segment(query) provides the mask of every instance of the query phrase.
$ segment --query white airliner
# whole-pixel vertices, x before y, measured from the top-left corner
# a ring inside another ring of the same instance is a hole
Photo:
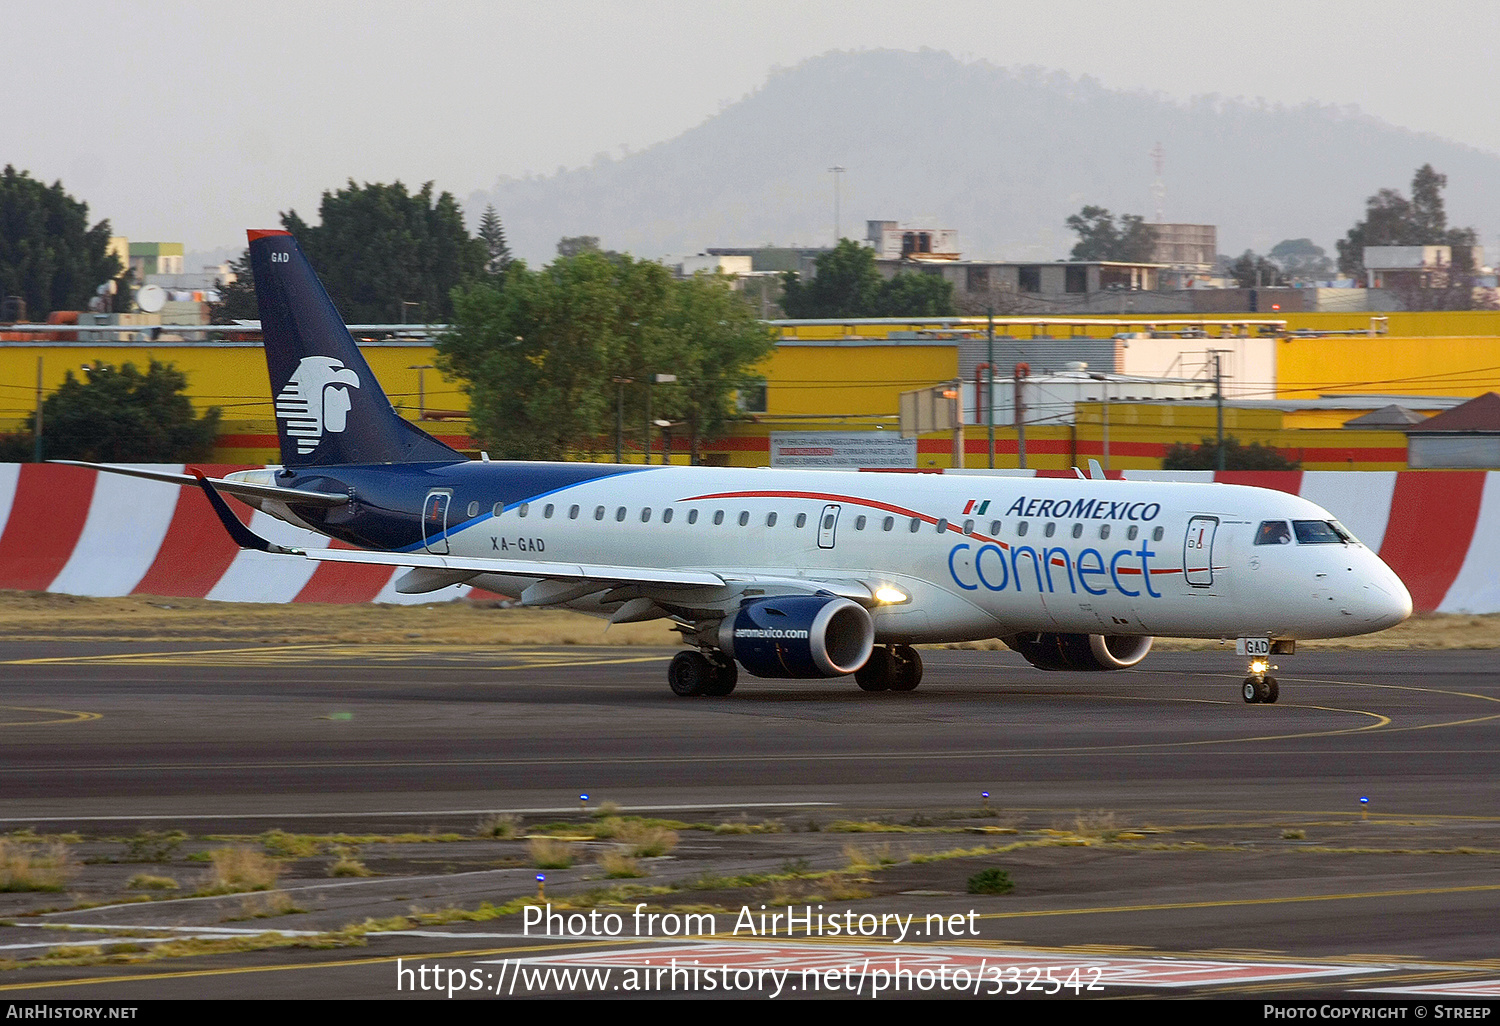
[[[279,427],[282,465],[210,479],[123,468],[98,468],[201,486],[238,543],[292,557],[406,567],[397,590],[418,594],[465,581],[540,606],[564,606],[624,622],[670,618],[688,646],[670,664],[669,683],[677,695],[728,695],[741,667],[759,677],[817,678],[850,675],[867,691],[910,691],[923,676],[916,645],[999,638],[1038,668],[1107,671],[1135,666],[1148,654],[1154,636],[1236,639],[1251,662],[1242,692],[1246,702],[1275,702],[1279,689],[1268,660],[1301,639],[1351,636],[1383,630],[1411,615],[1411,596],[1397,576],[1325,510],[1299,497],[1257,488],[1215,484],[614,465],[470,461],[396,415],[294,239],[284,231],[251,231],[250,249]],[[283,520],[353,544],[357,549],[288,549],[268,543],[242,525],[218,493],[226,492]]]

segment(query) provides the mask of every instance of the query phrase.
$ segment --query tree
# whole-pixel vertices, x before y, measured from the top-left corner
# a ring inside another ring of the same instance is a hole
[[[1448,228],[1442,191],[1446,186],[1447,177],[1435,171],[1430,164],[1425,164],[1415,172],[1412,184],[1412,200],[1407,200],[1398,190],[1382,189],[1367,200],[1366,217],[1351,228],[1344,239],[1337,242],[1339,271],[1356,277],[1364,271],[1363,250],[1371,246],[1415,246],[1446,245],[1464,248],[1461,253],[1455,252],[1454,263],[1456,270],[1471,271],[1468,247],[1475,245],[1478,237],[1472,228]]]
[[[1155,244],[1155,233],[1140,215],[1126,214],[1121,216],[1118,225],[1109,209],[1090,205],[1066,219],[1066,226],[1080,237],[1071,252],[1071,259],[1075,261],[1095,261],[1148,262],[1152,256]]]
[[[255,293],[253,269],[248,248],[237,259],[230,262],[230,270],[235,276],[235,281],[231,283],[219,282],[219,302],[211,306],[210,315],[212,323],[223,324],[238,320],[258,320],[259,312]]]
[[[54,310],[83,309],[99,284],[118,277],[124,269],[117,257],[107,251],[112,229],[107,219],[88,226],[88,205],[67,195],[59,180],[49,187],[7,164],[0,176],[0,296],[19,296],[26,301],[28,317],[39,320]]]
[[[478,232],[479,239],[484,243],[487,255],[485,270],[489,275],[499,275],[512,259],[505,237],[501,221],[492,203],[486,207]]]
[[[952,285],[939,275],[901,272],[886,281],[876,266],[873,249],[843,238],[834,249],[819,256],[816,261],[817,273],[810,281],[804,282],[796,272],[783,273],[782,307],[789,318],[820,318],[886,316],[951,316],[955,313]]]
[[[296,237],[341,314],[350,323],[432,322],[449,320],[454,312],[450,294],[455,287],[482,276],[488,256],[484,241],[468,236],[460,206],[447,191],[434,196],[431,181],[412,195],[402,183],[357,185],[352,179],[344,190],[323,193],[319,211],[321,224],[309,225],[293,210],[281,215],[282,226]]]
[[[1248,250],[1230,267],[1230,275],[1236,279],[1238,287],[1247,289],[1254,288],[1283,286],[1289,284],[1280,267],[1275,263]]]
[[[214,445],[221,410],[214,406],[198,417],[185,394],[186,376],[171,365],[152,360],[145,375],[129,362],[117,369],[100,363],[84,369],[85,380],[79,381],[70,369],[62,385],[43,401],[43,458],[111,462],[181,463],[209,459]],[[7,440],[5,456],[30,459],[34,444],[35,412],[27,416],[22,433]]]
[[[1327,256],[1325,250],[1306,238],[1283,240],[1271,249],[1269,257],[1292,281],[1311,281],[1329,277],[1333,270],[1333,265]]]
[[[1254,442],[1243,446],[1231,434],[1224,439],[1224,470],[1300,470],[1300,461],[1291,460],[1273,447]],[[1218,468],[1218,444],[1212,439],[1204,438],[1199,446],[1179,443],[1168,446],[1163,461],[1163,470],[1213,470]]]
[[[534,272],[522,261],[511,261],[499,283],[477,282],[455,292],[454,330],[438,342],[440,366],[465,381],[475,433],[492,451],[507,458],[565,459],[576,453],[598,453],[602,440],[614,433],[617,405],[623,396],[625,423],[633,429],[645,420],[646,382],[655,374],[673,374],[678,381],[651,387],[652,416],[686,423],[695,439],[718,431],[734,410],[734,395],[753,381],[753,368],[770,353],[775,338],[721,275],[675,281],[662,265],[585,249]]]

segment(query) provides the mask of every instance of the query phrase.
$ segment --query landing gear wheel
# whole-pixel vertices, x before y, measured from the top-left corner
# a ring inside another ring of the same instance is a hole
[[[1255,704],[1261,702],[1261,684],[1256,678],[1250,677],[1243,682],[1242,695],[1245,702],[1249,704]]]
[[[896,661],[890,649],[878,647],[873,649],[866,663],[855,672],[856,682],[861,689],[871,693],[891,689],[896,678]]]
[[[723,697],[732,693],[737,683],[737,664],[726,655],[707,656],[713,671],[712,678],[701,693],[711,697]]]
[[[708,689],[715,680],[715,667],[705,655],[697,651],[685,651],[677,654],[670,663],[668,674],[669,685],[673,693],[681,697],[691,697],[710,693]]]
[[[1261,700],[1268,704],[1275,703],[1279,696],[1279,685],[1274,677],[1266,677],[1264,681],[1267,688],[1267,695]]]
[[[921,658],[916,649],[908,645],[898,645],[891,650],[895,663],[895,673],[890,687],[892,691],[907,692],[914,690],[919,684],[923,675],[923,666]]]

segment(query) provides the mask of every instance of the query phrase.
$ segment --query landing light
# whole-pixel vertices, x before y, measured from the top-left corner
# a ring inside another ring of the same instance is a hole
[[[1262,674],[1267,670],[1269,665],[1266,661],[1260,660],[1256,660],[1251,663],[1250,669],[1253,674]]]
[[[876,590],[874,596],[877,601],[883,604],[897,604],[909,601],[910,597],[905,593],[893,587],[885,586]]]

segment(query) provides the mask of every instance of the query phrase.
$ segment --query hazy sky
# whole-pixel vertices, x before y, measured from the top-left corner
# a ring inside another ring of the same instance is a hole
[[[1233,6],[1202,2],[999,2],[880,0],[849,2],[480,2],[341,2],[119,3],[55,0],[9,5],[0,23],[7,41],[0,69],[0,161],[63,185],[120,233],[139,240],[183,240],[190,250],[242,245],[246,226],[274,226],[285,208],[313,219],[321,191],[357,181],[434,182],[460,198],[504,175],[541,174],[668,140],[757,88],[773,69],[834,49],[929,47],[1007,67],[1035,65],[1093,77],[1110,87],[1151,90],[1178,99],[1209,93],[1294,104],[1308,101],[1354,106],[1391,123],[1500,153],[1500,76],[1493,57],[1500,31],[1500,3],[1269,0]]]

